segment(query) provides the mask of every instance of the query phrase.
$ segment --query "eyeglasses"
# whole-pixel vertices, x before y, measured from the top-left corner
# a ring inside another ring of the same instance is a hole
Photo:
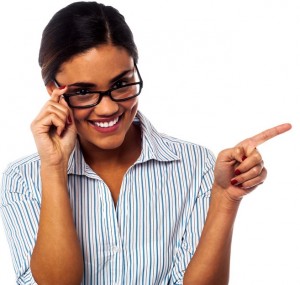
[[[135,69],[136,69],[139,80],[138,82],[131,83],[125,84],[119,87],[115,87],[104,91],[90,91],[83,88],[75,92],[63,94],[65,100],[70,108],[76,108],[80,109],[89,108],[93,107],[99,104],[103,96],[109,96],[112,101],[119,102],[123,102],[129,100],[138,96],[141,92],[143,85],[143,81],[140,74],[136,64],[134,64]],[[59,83],[54,79],[55,84],[60,87]]]

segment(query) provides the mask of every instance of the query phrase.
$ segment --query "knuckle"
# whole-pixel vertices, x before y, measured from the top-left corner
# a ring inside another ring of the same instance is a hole
[[[50,115],[49,113],[49,117],[51,121],[51,122],[57,126],[61,125],[62,123],[60,119],[55,113],[51,113]]]
[[[243,153],[243,149],[242,151],[243,148],[239,146],[237,147],[235,147],[234,150],[235,154],[239,156],[240,155]]]
[[[261,168],[257,166],[256,166],[252,168],[252,171],[253,175],[257,176],[260,175],[261,171]]]
[[[50,114],[54,112],[54,107],[49,101],[49,105],[48,103],[46,107],[46,112],[50,113]]]
[[[256,161],[262,161],[262,157],[260,153],[257,151],[254,153],[253,152],[253,157],[255,160]]]

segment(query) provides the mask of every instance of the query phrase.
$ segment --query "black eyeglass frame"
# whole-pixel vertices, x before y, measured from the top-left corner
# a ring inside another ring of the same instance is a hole
[[[105,91],[86,91],[85,94],[71,93],[67,93],[63,94],[63,97],[67,103],[70,108],[81,109],[90,108],[95,106],[99,104],[102,99],[103,96],[109,96],[112,101],[118,102],[122,102],[127,101],[136,97],[139,96],[142,90],[143,86],[143,81],[137,66],[134,62],[134,66],[137,72],[139,79],[139,81],[137,82],[126,84],[120,87],[115,88],[111,88]],[[97,93],[99,94],[98,99],[95,103],[89,105],[81,106],[74,106],[70,103],[70,99],[68,98],[75,96],[85,96],[86,94],[90,94],[93,93]],[[138,93],[135,95],[126,98],[120,99],[114,99],[111,94],[111,92],[125,87],[131,86],[133,85],[140,85],[140,89]],[[53,81],[57,87],[61,87],[61,85],[59,84],[55,78],[54,77]]]

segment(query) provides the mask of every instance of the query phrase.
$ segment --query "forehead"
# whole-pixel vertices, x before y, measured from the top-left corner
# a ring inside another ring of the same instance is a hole
[[[134,66],[133,58],[129,54],[125,48],[111,45],[99,45],[99,46],[92,48],[81,54],[77,55],[73,57],[68,61],[62,64],[56,76],[56,79],[64,84],[71,84],[78,81],[85,82],[107,82],[125,70],[133,68]]]

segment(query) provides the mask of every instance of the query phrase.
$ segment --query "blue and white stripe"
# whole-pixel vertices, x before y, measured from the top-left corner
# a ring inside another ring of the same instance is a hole
[[[115,207],[110,191],[103,181],[85,162],[78,143],[70,158],[68,168],[68,186],[75,224],[81,244],[85,264],[83,284],[182,284],[183,275],[199,241],[209,205],[210,192],[213,179],[214,155],[207,149],[195,144],[186,142],[158,133],[144,116],[138,111],[136,123],[140,124],[142,132],[142,153],[134,165],[128,169],[123,180],[117,205]],[[18,284],[35,284],[30,269],[30,257],[36,240],[41,200],[40,163],[39,156],[35,154],[11,164],[3,175],[0,207],[12,256]]]

